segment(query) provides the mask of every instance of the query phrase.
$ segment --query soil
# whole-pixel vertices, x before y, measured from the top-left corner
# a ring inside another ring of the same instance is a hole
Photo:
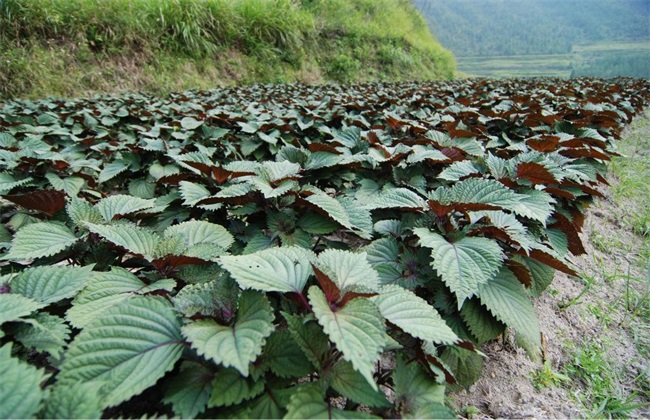
[[[584,228],[581,235],[587,254],[571,258],[582,277],[593,279],[590,288],[580,297],[586,282],[558,273],[548,290],[534,302],[543,335],[544,359],[549,361],[554,372],[561,372],[564,365],[571,362],[576,348],[589,344],[600,344],[605,351],[603,358],[609,362],[612,371],[618,372],[620,392],[625,396],[639,390],[637,377],[646,376],[645,385],[650,384],[650,360],[639,353],[633,336],[628,328],[629,312],[624,309],[627,281],[619,277],[629,274],[638,278],[646,278],[647,272],[641,272],[635,255],[620,249],[638,249],[639,238],[620,224],[619,217],[625,210],[625,203],[618,205],[610,199],[609,188],[601,189],[606,198],[598,200],[589,208]],[[577,395],[588,395],[589,388],[575,377],[559,386],[536,389],[531,376],[543,366],[531,361],[522,349],[515,347],[513,334],[508,334],[504,339],[487,344],[482,350],[487,356],[482,378],[467,391],[455,393],[451,397],[461,412],[469,416],[467,407],[471,408],[473,418],[588,418],[594,407],[581,405]],[[647,405],[625,414],[631,417],[650,418],[649,401],[637,396],[636,403]],[[641,394],[650,395],[650,390],[646,389]],[[608,238],[605,243],[598,238]],[[616,247],[606,245],[617,243]],[[567,307],[575,298],[576,302]]]

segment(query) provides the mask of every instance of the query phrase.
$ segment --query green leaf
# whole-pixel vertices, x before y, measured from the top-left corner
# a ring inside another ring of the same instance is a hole
[[[427,205],[425,200],[418,194],[406,188],[393,188],[378,195],[374,201],[369,207],[372,209],[389,209],[391,208],[416,210],[424,211]]]
[[[435,419],[458,419],[457,415],[451,410],[445,406],[441,403],[435,403],[433,404],[420,406],[416,409],[406,415],[405,418],[422,419],[426,418]]]
[[[123,301],[130,299],[145,289],[147,285],[130,272],[120,267],[112,266],[110,272],[96,272],[87,282],[86,287],[74,298],[72,307],[67,311],[66,318],[74,327],[81,328],[115,306]]]
[[[103,223],[103,219],[97,208],[91,204],[83,200],[73,197],[68,203],[66,207],[66,211],[74,224],[79,227],[85,227],[84,222],[96,223]]]
[[[103,382],[96,381],[88,383],[80,382],[68,385],[63,385],[57,384],[52,387],[43,413],[43,418],[62,419],[87,419],[100,418],[102,414],[101,400],[99,394]]]
[[[523,256],[516,255],[511,257],[514,260],[524,265],[529,271],[531,275],[532,284],[528,291],[533,297],[537,297],[541,295],[553,281],[555,274],[555,269],[539,261]]]
[[[46,352],[58,359],[66,346],[71,333],[71,329],[62,318],[46,313],[38,313],[32,318],[26,319],[27,323],[22,323],[16,327],[14,337],[23,344],[26,348],[32,348],[40,352]]]
[[[362,206],[360,202],[349,197],[342,197],[338,200],[347,213],[354,233],[364,239],[372,239],[373,223],[370,211],[366,207]]]
[[[264,295],[250,291],[245,291],[240,296],[237,320],[232,326],[219,325],[215,320],[206,319],[190,322],[182,328],[183,333],[191,343],[192,347],[196,349],[198,353],[226,367],[232,366],[245,376],[249,374],[249,364],[255,360],[261,353],[266,339],[274,329],[272,322],[274,317],[270,304]]]
[[[15,321],[28,316],[35,311],[46,306],[45,304],[36,301],[18,294],[9,293],[0,294],[0,326],[6,322]],[[0,338],[4,336],[4,333],[0,329]]]
[[[523,286],[509,269],[502,268],[498,275],[487,283],[480,286],[479,296],[481,301],[496,318],[508,326],[514,329],[517,334],[517,340],[532,358],[536,359],[540,356],[541,336],[539,324],[534,308]]]
[[[456,334],[451,330],[433,307],[427,302],[412,292],[396,285],[389,285],[382,288],[379,295],[369,299],[376,304],[382,316],[388,321],[397,326],[407,333],[422,340],[445,344],[452,344],[458,341]]]
[[[114,223],[110,225],[102,225],[86,222],[85,225],[90,231],[99,235],[108,241],[114,244],[122,247],[134,254],[142,256],[150,261],[154,259],[156,245],[161,239],[155,232],[138,226],[129,222],[124,222]]]
[[[301,169],[300,165],[288,161],[276,162],[269,161],[263,162],[261,166],[255,169],[257,176],[251,178],[251,182],[267,199],[282,196],[290,190],[298,187],[298,183],[293,179],[299,177],[298,173]]]
[[[128,161],[124,160],[120,160],[105,164],[99,175],[97,179],[99,184],[108,181],[123,172],[127,170],[130,166]]]
[[[339,225],[333,221],[329,219],[314,212],[307,212],[297,221],[296,225],[308,233],[320,235],[324,234],[328,234],[333,232],[338,229]]]
[[[190,206],[194,206],[201,201],[211,196],[210,191],[202,185],[193,183],[186,181],[181,181],[179,184],[179,191],[183,199],[183,204]]]
[[[361,373],[373,389],[377,390],[377,385],[374,380],[373,375],[375,365],[385,344],[384,335],[385,326],[384,321],[376,306],[366,298],[357,298],[352,300],[343,307],[335,311],[330,306],[323,292],[316,285],[309,288],[309,300],[317,320],[331,340],[343,355],[343,359],[352,362],[355,369]]]
[[[56,190],[64,191],[68,196],[72,197],[76,197],[84,186],[86,181],[82,178],[78,177],[67,177],[62,179],[55,174],[51,173],[47,173],[45,176],[52,186]]]
[[[179,236],[183,238],[185,244],[188,248],[200,244],[212,244],[226,250],[234,243],[234,237],[223,226],[205,221],[198,221],[194,220],[181,223],[170,227],[165,230],[164,237],[170,237]]]
[[[403,228],[401,220],[391,219],[386,220],[381,220],[375,223],[373,227],[374,231],[384,236],[391,236],[398,237],[403,234]]]
[[[339,361],[333,368],[330,375],[332,380],[331,385],[340,395],[357,403],[372,407],[389,407],[390,404],[385,395],[380,391],[373,389],[362,375],[354,369],[351,363],[346,361]]]
[[[0,348],[0,389],[0,418],[7,419],[33,418],[40,409],[40,406],[44,396],[44,392],[39,385],[46,379],[45,372],[16,358],[11,357],[12,344],[8,343]]]
[[[462,178],[466,177],[473,174],[479,173],[480,171],[471,160],[462,160],[464,161],[455,162],[449,166],[444,169],[438,176],[438,178],[449,181],[458,181]]]
[[[164,298],[152,296],[138,296],[113,307],[89,323],[73,341],[68,350],[58,378],[62,384],[72,384],[82,382],[104,381],[101,391],[103,398],[103,406],[114,406],[140,393],[154,384],[167,372],[172,369],[182,353],[185,346],[180,330],[181,322],[174,312],[172,305]]]
[[[2,244],[6,244],[7,248],[13,237],[11,233],[5,226],[0,224],[0,248],[0,249],[5,245],[1,245]]]
[[[321,209],[332,219],[348,229],[352,229],[353,227],[348,213],[341,203],[336,198],[332,197],[321,191],[316,190],[314,194],[308,196],[305,200]]]
[[[484,204],[505,209],[511,209],[518,208],[521,198],[517,193],[495,180],[490,180],[479,178],[471,178],[455,183],[451,188],[450,193],[454,202],[461,203]]]
[[[218,372],[212,384],[212,390],[208,404],[209,407],[222,406],[228,406],[241,403],[242,401],[251,399],[260,394],[264,389],[264,380],[255,381],[251,378],[247,378],[240,375],[239,371],[231,369],[224,369]]]
[[[127,195],[117,194],[104,198],[95,205],[105,221],[109,222],[115,218],[115,217],[134,213],[143,210],[151,208],[155,206],[155,199],[144,199]]]
[[[154,180],[158,180],[163,177],[172,175],[180,173],[180,169],[175,165],[163,165],[157,162],[152,164],[149,168],[149,173]]]
[[[253,289],[263,291],[294,292],[301,292],[313,271],[310,263],[315,260],[315,256],[311,251],[297,247],[283,247],[281,248],[273,248],[241,256],[224,256],[219,259],[220,264],[228,271],[243,289]]]
[[[377,239],[364,248],[368,255],[367,259],[372,266],[376,267],[379,265],[390,265],[396,267],[400,267],[399,260],[399,246],[397,241],[391,237]]]
[[[182,128],[186,130],[194,130],[201,126],[205,122],[197,120],[191,117],[185,117],[181,119],[180,123]]]
[[[14,260],[24,260],[50,256],[62,251],[77,242],[78,238],[65,225],[55,222],[41,222],[27,225],[18,230],[13,239],[9,253],[3,257],[3,259]]]
[[[379,290],[379,277],[369,263],[365,252],[355,253],[341,250],[329,249],[322,252],[318,257],[316,264],[339,288],[342,293],[351,290],[364,292],[371,291],[373,292]]]
[[[237,302],[239,295],[239,288],[236,282],[229,277],[225,279],[222,279],[186,286],[179,291],[177,295],[172,298],[176,310],[186,317],[191,317],[197,314],[209,317],[216,316],[222,316],[227,319],[227,314],[235,314]]]
[[[0,194],[6,194],[16,187],[27,184],[34,179],[30,177],[20,180],[16,180],[12,175],[5,173],[0,173]]]
[[[11,281],[12,292],[17,293],[43,303],[50,304],[68,298],[74,297],[84,286],[87,280],[92,276],[93,265],[83,267],[63,266],[45,266],[29,268],[23,271]]]
[[[215,374],[199,363],[191,361],[185,361],[181,364],[179,373],[169,380],[168,384],[165,390],[165,396],[162,401],[171,404],[174,412],[178,416],[182,418],[194,418],[206,408],[212,391],[212,382]]]
[[[479,291],[479,285],[487,283],[498,271],[502,263],[504,255],[499,245],[494,240],[480,237],[465,237],[450,243],[442,236],[425,228],[415,228],[414,232],[420,239],[420,243],[424,246],[432,249],[432,261],[431,265],[446,284],[457,295],[458,303],[458,308],[462,307],[464,300],[471,297]]]
[[[501,335],[505,330],[506,326],[495,318],[485,307],[480,304],[475,297],[465,302],[460,312],[460,314],[467,327],[479,345],[494,339]]]
[[[440,358],[451,370],[454,374],[458,385],[468,389],[480,378],[483,367],[483,357],[477,353],[462,349],[452,347],[448,347],[441,353]]]
[[[307,320],[298,315],[292,315],[286,312],[282,312],[283,317],[287,320],[288,330],[295,341],[300,347],[311,363],[319,369],[322,369],[328,351],[330,346],[327,337],[317,322]]]
[[[137,178],[129,181],[128,187],[128,191],[130,195],[144,199],[152,199],[156,197],[155,191],[156,187],[156,183],[148,179]],[[152,211],[158,212],[158,209],[154,208]]]
[[[307,384],[297,388],[293,394],[287,407],[288,412],[284,418],[287,419],[328,419],[332,417],[324,400],[324,396],[319,388],[318,384]]]
[[[520,198],[520,203],[512,209],[519,215],[535,220],[537,220],[545,224],[554,211],[553,204],[556,202],[551,195],[543,191],[532,189],[525,189],[519,194]]]
[[[286,330],[282,331],[275,331],[267,340],[262,357],[262,367],[268,367],[277,376],[285,378],[298,378],[305,377],[314,371],[312,364],[303,352],[301,348],[295,341],[289,331]]]
[[[359,411],[344,411],[327,404],[324,399],[324,396],[318,384],[306,384],[298,387],[292,395],[289,403],[287,406],[287,413],[285,419],[370,419],[378,417]]]
[[[516,215],[511,213],[507,213],[503,211],[479,211],[477,212],[471,212],[470,217],[471,223],[475,223],[482,218],[487,217],[491,225],[501,230],[505,233],[523,249],[529,251],[533,246],[535,240],[528,232],[527,228],[518,220]]]
[[[396,367],[393,373],[394,388],[396,405],[401,405],[406,412],[401,413],[404,415],[412,414],[419,409],[427,407],[431,405],[444,404],[445,392],[445,387],[437,383],[434,379],[430,378],[420,365],[414,362],[407,364],[400,358],[398,358]]]
[[[569,250],[568,238],[564,232],[558,229],[546,229],[545,231],[552,249],[561,257],[564,258],[567,254]]]
[[[247,404],[251,409],[250,413],[250,418],[267,419],[282,419],[286,413],[285,407],[287,406],[294,391],[293,387],[283,389],[273,388],[269,389],[268,386],[264,393],[253,401]]]

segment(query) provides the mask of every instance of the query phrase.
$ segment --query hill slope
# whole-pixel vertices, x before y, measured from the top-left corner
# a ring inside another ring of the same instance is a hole
[[[74,96],[117,90],[143,90],[159,93],[190,88],[205,88],[217,85],[259,82],[342,82],[390,79],[441,79],[454,77],[455,65],[452,54],[441,47],[428,30],[426,22],[407,0],[146,0],[0,0],[0,97]]]
[[[474,0],[415,0],[414,4],[429,21],[433,32],[444,46],[450,49],[458,56],[494,56],[536,54],[561,54],[571,52],[573,44],[584,43],[639,40],[650,40],[650,3],[646,0]]]

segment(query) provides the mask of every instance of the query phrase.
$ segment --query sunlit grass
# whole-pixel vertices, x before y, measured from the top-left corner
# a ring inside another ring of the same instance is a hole
[[[174,89],[254,82],[343,82],[381,80],[424,80],[453,78],[455,71],[454,57],[433,38],[424,20],[407,0],[0,0],[0,98],[54,96],[84,96],[89,93],[128,89],[149,91],[160,94]],[[126,73],[120,62],[134,63]]]

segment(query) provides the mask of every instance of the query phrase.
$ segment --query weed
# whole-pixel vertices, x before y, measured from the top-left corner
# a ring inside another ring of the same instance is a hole
[[[629,209],[622,217],[623,222],[636,234],[642,238],[642,245],[637,251],[642,266],[650,263],[650,122],[646,117],[633,122],[627,135],[620,144],[620,151],[626,156],[613,159],[611,169],[620,182],[612,188],[613,195],[617,202],[625,203],[625,207]]]
[[[354,79],[357,73],[361,68],[361,63],[352,57],[344,54],[340,54],[331,59],[326,68],[328,76],[334,80],[341,82],[348,82]]]
[[[623,418],[628,416],[634,410],[644,405],[635,403],[636,392],[627,394],[617,385],[621,383],[619,378],[620,372],[616,371],[612,363],[605,358],[603,345],[595,342],[591,342],[575,350],[571,362],[564,366],[563,373],[569,377],[580,381],[585,387],[581,390],[576,390],[574,395],[584,407],[588,413],[588,417],[600,417]]]
[[[569,382],[571,379],[567,376],[554,370],[553,369],[549,360],[546,360],[543,365],[543,367],[534,372],[531,377],[532,382],[536,389],[540,390],[546,388],[554,386],[560,386],[565,382]]]
[[[577,278],[580,282],[584,284],[584,287],[578,295],[566,302],[560,302],[558,305],[559,309],[564,311],[570,307],[581,302],[581,298],[591,289],[596,281],[596,279],[594,276],[590,276],[586,274],[584,274]]]

